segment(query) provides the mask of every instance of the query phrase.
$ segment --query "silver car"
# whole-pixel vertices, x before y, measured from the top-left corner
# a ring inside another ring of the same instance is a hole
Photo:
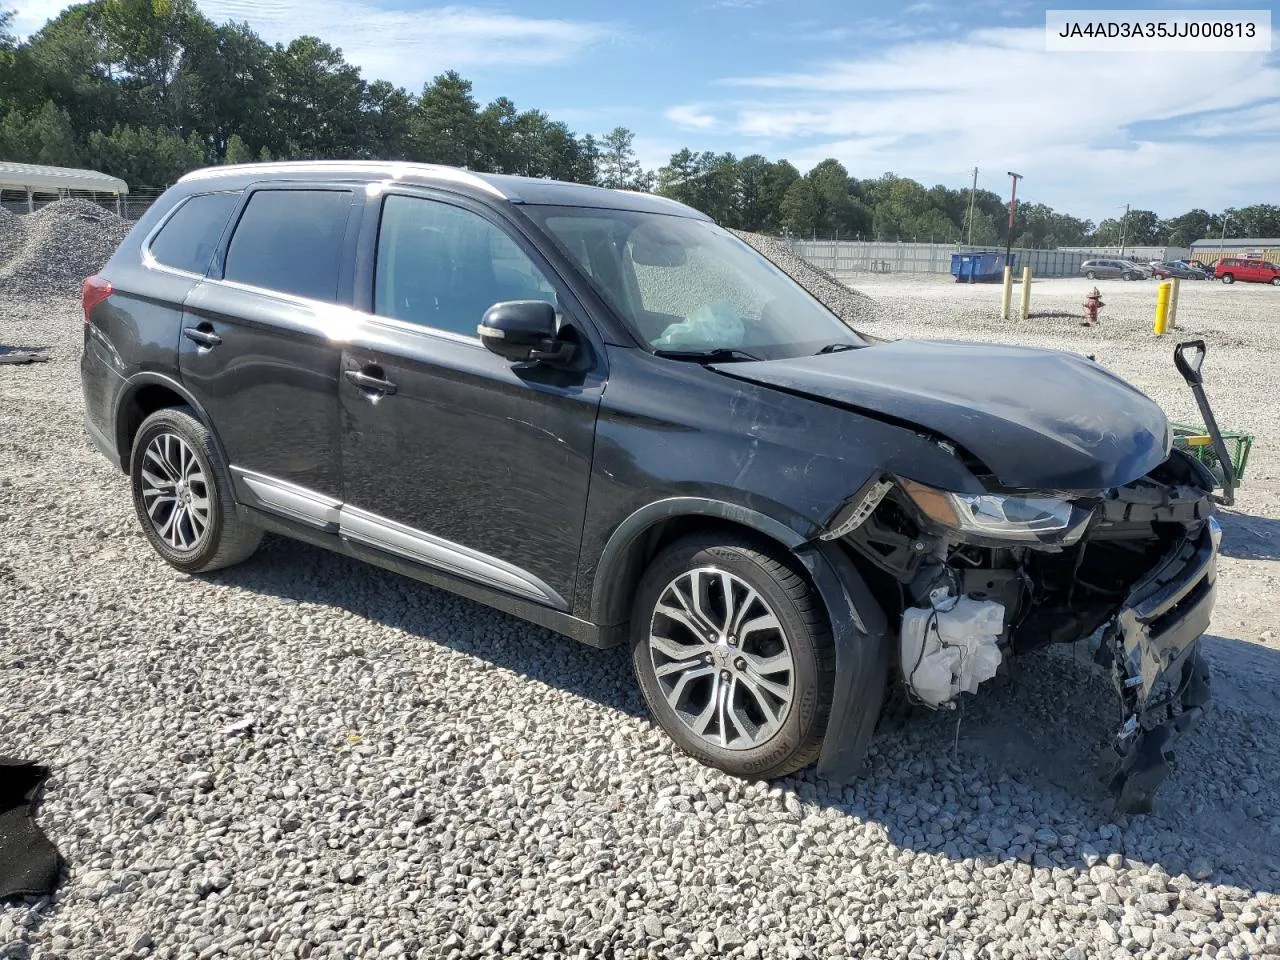
[[[1133,280],[1144,279],[1146,275],[1138,265],[1128,261],[1117,259],[1097,259],[1085,261],[1081,266],[1080,271],[1083,276],[1089,279],[1114,279]]]

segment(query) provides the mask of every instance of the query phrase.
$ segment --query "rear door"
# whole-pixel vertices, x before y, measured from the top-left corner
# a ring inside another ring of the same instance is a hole
[[[231,465],[238,496],[243,501],[325,527],[336,527],[336,507],[341,496],[337,387],[341,348],[332,338],[349,312],[353,250],[361,208],[350,185],[263,183],[247,189],[226,240],[216,256],[208,278],[196,286],[187,298],[180,352],[183,382],[207,410]]]
[[[371,199],[366,233],[368,273],[358,281],[368,314],[343,351],[340,386],[344,493],[340,530],[345,537],[558,609],[568,608],[576,574],[593,451],[596,416],[605,381],[605,352],[581,307],[532,245],[485,206],[440,192],[391,193]],[[497,301],[541,298],[557,304],[562,330],[569,325],[580,344],[581,368],[572,371],[540,366],[516,367],[484,348],[475,331],[485,311]]]

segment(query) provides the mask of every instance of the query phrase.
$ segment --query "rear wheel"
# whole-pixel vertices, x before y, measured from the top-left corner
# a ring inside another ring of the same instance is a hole
[[[255,551],[262,537],[262,530],[237,515],[229,474],[206,427],[193,414],[189,406],[158,410],[145,420],[136,434],[131,454],[130,475],[136,513],[145,535],[158,554],[174,567],[189,573],[206,572],[239,563]]]
[[[680,540],[659,554],[641,579],[633,609],[631,646],[634,671],[651,713],[672,739],[694,758],[736,776],[769,779],[802,769],[817,759],[831,707],[834,685],[834,648],[822,603],[794,562],[729,534]]]
[[[1232,274],[1228,273],[1224,273],[1221,278],[1224,284],[1232,284],[1235,278]]]

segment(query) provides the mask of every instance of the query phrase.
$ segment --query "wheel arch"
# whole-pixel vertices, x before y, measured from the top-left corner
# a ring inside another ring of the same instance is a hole
[[[607,540],[594,573],[588,620],[603,625],[621,624],[628,618],[632,600],[641,577],[650,560],[667,544],[681,537],[717,528],[750,535],[792,552],[806,542],[806,538],[782,522],[752,509],[709,498],[677,497],[656,501],[636,510],[617,527]]]
[[[138,430],[147,417],[158,410],[183,405],[189,406],[197,418],[208,430],[220,456],[226,461],[225,454],[216,431],[204,408],[180,382],[166,375],[154,372],[144,372],[131,377],[121,391],[117,401],[114,422],[115,443],[121,469],[128,473],[133,442]]]
[[[893,638],[884,609],[859,571],[839,545],[805,536],[780,521],[751,509],[720,501],[695,498],[672,498],[647,505],[629,516],[612,534],[601,555],[592,588],[591,621],[605,625],[619,624],[627,618],[637,585],[650,559],[666,544],[681,536],[716,528],[764,540],[796,559],[823,603],[836,647],[836,674],[833,701],[817,767],[818,774],[839,782],[855,775],[872,736],[889,679],[889,668]]]

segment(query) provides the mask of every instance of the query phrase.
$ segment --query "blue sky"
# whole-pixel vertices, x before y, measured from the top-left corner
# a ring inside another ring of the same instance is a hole
[[[214,21],[246,20],[271,43],[310,32],[339,47],[370,78],[386,78],[417,91],[432,75],[453,67],[474,82],[478,100],[508,95],[521,107],[539,107],[581,132],[602,132],[618,124],[634,129],[638,154],[647,167],[659,167],[680,146],[790,159],[803,170],[831,155],[860,178],[891,171],[926,182],[967,187],[975,165],[982,186],[1006,194],[1009,169],[1024,174],[1019,196],[1096,220],[1120,214],[1126,202],[1170,216],[1196,206],[1212,209],[1258,202],[1280,203],[1280,57],[1275,53],[1046,53],[1043,5],[1017,0],[905,0],[897,4],[804,0],[656,0],[624,5],[567,0],[439,5],[426,0],[197,0]],[[7,0],[18,9],[18,32],[30,32],[65,5],[63,0]],[[1206,0],[1178,6],[1210,7]]]

